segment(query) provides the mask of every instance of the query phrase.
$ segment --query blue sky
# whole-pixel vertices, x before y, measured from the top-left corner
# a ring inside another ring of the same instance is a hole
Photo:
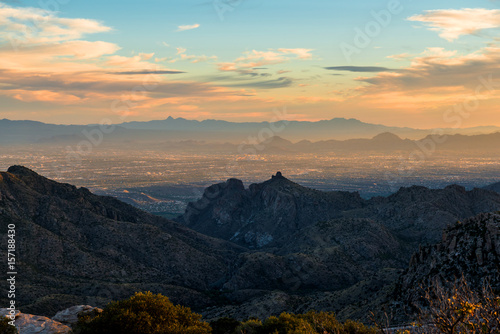
[[[43,8],[44,1],[0,1],[0,58],[5,67],[0,78],[0,116],[12,119],[31,119],[59,123],[94,123],[103,118],[135,120],[161,119],[170,116],[197,119],[215,118],[237,121],[270,119],[273,108],[288,107],[290,119],[318,120],[339,117],[352,117],[367,121],[392,125],[425,127],[445,125],[448,111],[472,98],[482,103],[474,110],[476,117],[467,117],[457,112],[453,126],[500,124],[500,118],[495,115],[496,95],[492,88],[476,96],[477,76],[495,74],[496,44],[499,37],[500,14],[498,1],[400,1],[396,0],[376,1],[213,0],[203,1],[97,1],[53,0],[50,7]],[[158,88],[147,90],[136,96],[137,91],[151,71],[159,71],[155,77]],[[356,46],[355,37],[370,27],[376,27],[365,46]],[[377,22],[373,13],[390,13],[390,20],[386,26]],[[109,107],[118,101],[127,106],[121,114]],[[357,48],[356,52],[346,55],[346,46]],[[35,29],[28,15],[37,15]],[[18,27],[31,27],[28,34]],[[397,13],[391,13],[388,8],[397,8]],[[42,78],[50,78],[45,86]]]

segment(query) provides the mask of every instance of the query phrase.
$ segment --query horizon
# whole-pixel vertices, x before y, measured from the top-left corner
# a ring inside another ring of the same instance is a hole
[[[500,128],[500,126],[494,125],[477,125],[469,127],[464,126],[459,128],[455,127],[441,128],[427,128],[404,126],[397,126],[379,123],[371,123],[355,118],[335,117],[330,119],[310,120],[280,119],[275,122],[283,122],[314,123],[333,121],[337,120],[356,121],[365,124],[380,126],[399,128],[407,128],[413,130],[420,130],[422,131],[438,129],[448,129],[463,130],[475,128],[482,128],[493,127]],[[206,119],[190,119],[183,117],[175,117],[169,116],[163,119],[139,120],[129,121],[121,123],[113,123],[113,125],[120,125],[130,123],[143,123],[165,121],[170,119],[175,120],[179,120],[194,121],[199,123],[207,121],[226,122],[236,124],[257,123],[255,124],[266,123],[273,123],[273,121],[266,120],[242,121],[235,121],[229,120],[208,118]],[[36,122],[49,125],[72,126],[82,126],[95,125],[95,123],[53,123],[30,119],[16,119],[2,118],[0,121],[25,122]]]
[[[152,1],[148,3],[108,1],[104,4],[90,1],[84,3],[55,1],[50,8],[45,8],[34,0],[22,2],[0,1],[0,16],[3,20],[0,35],[0,85],[0,118],[33,120],[51,124],[94,124],[109,118],[113,124],[134,121],[162,120],[168,116],[196,120],[214,119],[235,122],[272,122],[274,109],[288,108],[287,120],[311,122],[336,118],[356,119],[368,123],[421,129],[438,128],[464,128],[489,125],[500,126],[500,115],[496,113],[500,50],[497,38],[500,26],[500,11],[492,0],[461,0],[453,3],[425,0],[417,3],[397,0],[371,2],[366,0],[342,4],[320,1],[305,4],[299,1],[278,2],[216,0],[207,2],[193,1]]]

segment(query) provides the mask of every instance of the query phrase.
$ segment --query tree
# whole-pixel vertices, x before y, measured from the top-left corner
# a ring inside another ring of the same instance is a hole
[[[192,312],[189,308],[178,305],[173,305],[168,298],[160,294],[155,295],[150,292],[142,293],[139,292],[128,299],[108,304],[101,313],[93,317],[91,316],[82,317],[77,324],[75,332],[82,334],[206,334],[211,333],[211,329],[208,323],[201,321],[201,315]]]

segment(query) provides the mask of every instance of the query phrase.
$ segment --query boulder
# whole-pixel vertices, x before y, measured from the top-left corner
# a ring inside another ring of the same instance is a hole
[[[20,334],[68,334],[72,331],[70,327],[46,317],[22,313],[17,311],[15,318],[15,324]],[[0,314],[5,317],[9,312],[9,309],[0,309]]]
[[[95,311],[98,313],[102,312],[102,309],[101,309],[87,305],[77,305],[79,306],[74,306],[59,312],[51,319],[56,321],[68,326],[73,327],[78,321],[78,317],[91,313]]]

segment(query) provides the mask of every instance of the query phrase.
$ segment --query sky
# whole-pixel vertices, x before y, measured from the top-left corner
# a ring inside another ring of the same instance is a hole
[[[0,119],[31,120],[60,124],[92,124],[102,122],[144,121],[177,117],[189,119],[219,119],[231,121],[272,121],[279,118],[314,121],[339,117],[352,118],[371,123],[419,128],[456,128],[500,124],[499,102],[500,72],[500,1],[486,0],[419,0],[359,0],[345,1],[323,0],[153,0],[147,1],[43,0],[33,1],[0,1]]]

